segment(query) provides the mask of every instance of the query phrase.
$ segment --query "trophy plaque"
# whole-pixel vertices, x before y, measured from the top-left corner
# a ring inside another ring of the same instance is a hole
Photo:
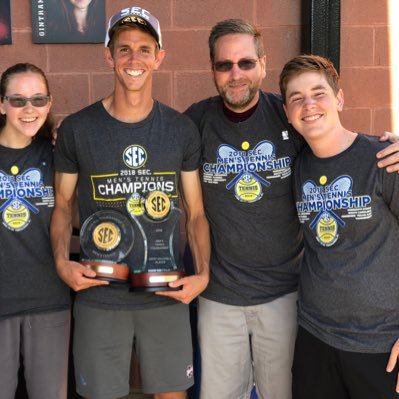
[[[112,210],[101,210],[88,217],[81,228],[80,239],[81,246],[80,263],[96,272],[96,278],[113,282],[127,282],[129,273],[129,267],[122,262],[132,249],[134,240],[134,232],[133,227],[129,219],[119,212]]]
[[[181,210],[175,207],[167,194],[161,191],[152,191],[144,198],[134,193],[127,202],[127,209],[142,236],[142,246],[143,248],[141,258],[129,263],[130,269],[130,284],[133,291],[150,291],[177,290],[177,289],[169,287],[169,283],[185,276],[183,265],[178,265],[180,258],[178,240],[179,231],[178,226],[181,213]]]

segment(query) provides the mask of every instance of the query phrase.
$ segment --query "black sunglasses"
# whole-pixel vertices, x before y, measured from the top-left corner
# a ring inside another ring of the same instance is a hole
[[[245,59],[241,59],[237,62],[225,61],[218,61],[213,64],[214,69],[218,72],[227,72],[232,70],[234,64],[235,65],[236,64],[242,70],[249,70],[254,69],[258,60],[259,59],[249,59],[243,58]]]
[[[17,96],[3,96],[3,99],[7,100],[12,107],[19,108],[25,107],[28,101],[35,107],[43,107],[47,105],[50,99],[50,96],[46,95],[48,96],[37,96],[29,98]]]

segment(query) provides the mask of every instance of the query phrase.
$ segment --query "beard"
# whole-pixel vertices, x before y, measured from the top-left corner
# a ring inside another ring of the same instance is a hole
[[[252,102],[259,90],[261,85],[261,80],[256,82],[248,80],[241,80],[237,81],[231,81],[224,85],[218,85],[215,80],[215,85],[219,94],[227,105],[234,110],[239,110],[245,108]],[[234,91],[230,90],[231,86],[244,84],[242,83],[247,83],[247,87],[239,93],[234,93]]]

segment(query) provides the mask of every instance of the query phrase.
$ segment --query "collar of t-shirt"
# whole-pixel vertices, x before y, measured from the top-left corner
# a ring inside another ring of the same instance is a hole
[[[226,117],[231,121],[235,123],[243,122],[244,121],[248,119],[255,111],[259,101],[255,104],[255,105],[246,111],[241,113],[237,113],[233,111],[226,107],[226,106],[223,102],[223,111]]]

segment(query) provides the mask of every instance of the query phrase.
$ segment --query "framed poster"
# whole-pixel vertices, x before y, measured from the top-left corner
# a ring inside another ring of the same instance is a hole
[[[32,37],[34,43],[104,43],[106,26],[105,13],[105,0],[32,0]]]
[[[12,42],[12,38],[11,19],[11,11],[10,0],[0,0],[0,45],[9,44],[13,43]]]

